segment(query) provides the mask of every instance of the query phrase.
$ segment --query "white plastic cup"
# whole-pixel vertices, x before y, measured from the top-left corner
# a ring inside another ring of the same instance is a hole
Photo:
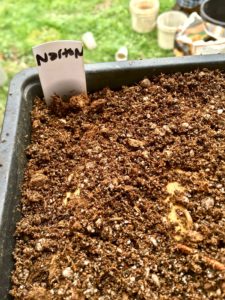
[[[132,20],[132,26],[133,30],[139,33],[145,33],[149,32],[153,30],[156,24],[156,21],[159,10],[159,0],[131,0],[130,3],[130,9]]]
[[[115,56],[115,60],[118,61],[126,61],[128,58],[128,51],[127,47],[124,46],[122,47],[116,52]]]
[[[187,19],[187,15],[181,12],[177,11],[170,11],[160,14],[157,19],[158,35],[158,44],[160,48],[165,49],[173,49],[174,46],[175,34],[179,26],[183,25],[184,23]]]
[[[97,45],[93,35],[92,32],[87,32],[82,35],[82,40],[84,44],[87,48],[88,49],[90,50],[95,49]]]

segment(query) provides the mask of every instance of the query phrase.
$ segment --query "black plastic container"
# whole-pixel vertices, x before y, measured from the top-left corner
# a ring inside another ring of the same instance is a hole
[[[200,13],[205,25],[205,30],[208,35],[212,37],[216,40],[225,38],[225,1],[223,0],[205,0],[201,5],[200,9]]]
[[[225,1],[223,0],[207,0],[203,2],[201,6],[201,15],[203,19],[207,22],[224,27],[225,27]]]
[[[29,143],[31,127],[30,122],[30,112],[32,108],[33,99],[37,96],[42,97],[43,93],[41,88],[37,70],[33,68],[23,71],[15,76],[10,85],[9,93],[0,141],[0,300],[11,299],[8,293],[10,289],[10,275],[13,268],[13,261],[12,252],[14,247],[15,241],[13,237],[17,220],[19,220],[20,215],[17,209],[20,199],[20,186],[23,179],[23,174],[26,163],[25,149]],[[149,77],[162,73],[187,72],[199,68],[220,69],[225,70],[225,55],[212,55],[208,56],[195,56],[176,58],[169,58],[122,62],[118,63],[107,63],[91,64],[85,66],[88,90],[90,92],[95,91],[107,86],[113,89],[117,89],[124,85],[130,85],[138,82],[146,76]]]

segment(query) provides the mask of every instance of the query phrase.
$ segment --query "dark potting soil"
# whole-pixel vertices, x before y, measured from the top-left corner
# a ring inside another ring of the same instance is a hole
[[[21,211],[23,216],[16,229],[15,268],[12,277],[13,285],[11,293],[16,299],[26,300],[75,299],[123,300],[134,299],[225,299],[225,75],[219,71],[202,70],[184,74],[162,75],[149,80],[145,79],[137,85],[116,91],[106,89],[89,95],[73,97],[66,103],[55,97],[51,109],[47,108],[43,100],[36,99],[32,113],[32,141],[27,151],[28,160],[22,192]]]

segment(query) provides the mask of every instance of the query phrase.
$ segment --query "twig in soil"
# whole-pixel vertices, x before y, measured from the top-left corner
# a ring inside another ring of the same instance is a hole
[[[201,254],[201,257],[203,261],[214,269],[220,271],[225,271],[225,265],[222,263],[218,261],[203,254]],[[199,252],[197,250],[187,246],[183,244],[178,243],[175,247],[183,253],[186,254],[195,254]]]

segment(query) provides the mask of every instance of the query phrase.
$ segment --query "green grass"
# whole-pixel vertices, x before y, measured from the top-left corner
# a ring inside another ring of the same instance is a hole
[[[80,40],[83,33],[87,31],[92,31],[95,37],[97,44],[97,48],[91,51],[85,49],[84,56],[85,63],[114,61],[114,56],[119,47],[124,45],[128,47],[129,51],[129,59],[141,59],[154,57],[173,56],[172,52],[160,49],[157,44],[157,34],[155,29],[152,33],[142,34],[138,34],[131,29],[131,19],[129,9],[129,0],[53,0],[38,0],[34,1],[28,0],[1,0],[0,11],[0,63],[8,75],[8,80],[6,84],[0,88],[0,124],[1,124],[7,93],[9,81],[15,74],[24,69],[35,65],[31,50],[32,46],[48,41],[60,39],[67,39]],[[160,12],[168,10],[173,6],[175,0],[160,0]]]

